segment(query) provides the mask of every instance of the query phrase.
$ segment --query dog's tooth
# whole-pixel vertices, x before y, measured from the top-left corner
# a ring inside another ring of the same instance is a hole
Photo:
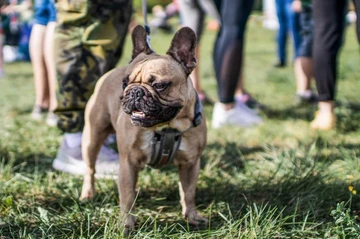
[[[141,117],[145,117],[145,114],[142,112],[132,112],[132,115]]]

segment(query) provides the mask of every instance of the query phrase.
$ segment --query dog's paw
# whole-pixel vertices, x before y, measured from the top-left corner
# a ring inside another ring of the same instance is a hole
[[[123,225],[124,227],[123,235],[125,236],[129,236],[131,232],[135,229],[136,217],[132,215],[127,215],[125,222]]]
[[[185,220],[187,220],[189,224],[197,226],[199,225],[203,225],[208,223],[208,219],[205,217],[201,216],[198,212],[199,211],[194,210],[189,212],[185,215]]]
[[[89,200],[93,198],[94,198],[95,194],[96,193],[94,188],[90,187],[87,187],[83,186],[82,192],[80,198],[80,200],[84,201],[85,200]]]

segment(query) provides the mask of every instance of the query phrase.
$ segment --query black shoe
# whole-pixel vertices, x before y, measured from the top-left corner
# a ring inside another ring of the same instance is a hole
[[[296,94],[295,97],[294,102],[294,106],[297,107],[302,107],[311,105],[315,105],[318,102],[317,95],[313,93],[309,96],[311,97],[305,97],[301,95]]]
[[[281,62],[279,62],[273,65],[275,66],[273,67],[278,68],[282,68],[286,67],[286,64]]]
[[[161,25],[157,27],[166,33],[168,34],[172,34],[173,33],[173,29],[171,25],[167,23],[163,23],[165,24],[161,24]]]
[[[40,121],[44,119],[45,113],[49,112],[48,111],[48,108],[44,108],[38,105],[35,105],[32,111],[31,115],[32,119],[36,121]]]
[[[263,104],[258,101],[254,98],[248,93],[245,93],[241,95],[236,95],[235,97],[236,101],[239,101],[243,103],[248,107],[251,109],[256,110],[266,110],[267,107]]]

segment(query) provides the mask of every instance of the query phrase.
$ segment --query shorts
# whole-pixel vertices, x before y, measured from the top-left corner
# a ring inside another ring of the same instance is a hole
[[[207,14],[212,18],[220,22],[220,16],[218,11],[213,1],[214,0],[180,0],[179,2],[180,8],[180,12],[184,25],[191,28],[195,33],[197,37],[197,41],[199,42],[204,28],[204,23],[206,15]]]
[[[35,0],[35,9],[34,22],[35,24],[46,25],[50,22],[56,22],[56,12],[54,0]]]
[[[301,43],[300,47],[298,51],[298,55],[301,57],[312,57],[312,50],[314,34],[313,29],[313,22],[312,9],[309,5],[309,7],[303,7],[303,9],[301,13],[300,14],[301,37]]]

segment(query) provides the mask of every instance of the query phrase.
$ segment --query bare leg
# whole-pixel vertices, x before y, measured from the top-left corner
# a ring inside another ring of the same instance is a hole
[[[49,105],[49,100],[47,78],[47,74],[43,56],[44,52],[43,48],[44,44],[44,36],[46,27],[42,25],[36,24],[32,27],[32,31],[29,44],[31,60],[33,68],[35,88],[35,105],[42,106],[40,107],[47,108]]]
[[[55,28],[56,26],[56,22],[49,22],[46,28],[44,47],[45,52],[44,53],[45,62],[47,71],[47,76],[49,88],[49,97],[50,101],[49,106],[49,111],[53,112],[55,109],[57,105],[56,98],[56,71],[54,59],[54,40],[53,40]]]
[[[198,214],[197,209],[196,211],[195,201],[196,185],[200,168],[200,159],[195,164],[191,165],[185,165],[187,166],[181,165],[179,167],[179,175],[180,179],[179,186],[181,200],[180,202],[182,206],[182,213],[184,217],[190,224],[197,225],[204,223],[207,223],[208,220],[204,217]]]
[[[197,66],[193,71],[190,76],[192,80],[193,84],[193,85],[195,89],[198,93],[202,93],[202,89],[200,79],[200,72],[199,68],[200,60],[200,47],[201,46],[197,45],[196,52],[195,51],[195,56],[198,61]]]
[[[121,224],[125,226],[124,234],[128,234],[132,230],[134,229],[136,220],[135,216],[131,213],[134,211],[134,208],[136,193],[135,187],[137,182],[139,169],[134,165],[131,164],[128,157],[121,155],[120,156],[119,184],[120,200],[120,212]]]
[[[0,33],[0,78],[4,75],[3,60],[3,49],[4,39],[5,35],[4,37],[3,33]]]
[[[319,109],[320,113],[333,113],[334,105],[334,101],[322,101],[320,102],[319,103]]]
[[[302,93],[306,92],[310,90],[310,81],[312,77],[312,58],[306,57],[300,57],[296,58],[294,67],[297,85],[297,93]]]
[[[336,127],[336,117],[333,110],[334,110],[334,101],[320,101],[318,105],[319,109],[314,120],[311,123],[311,128],[317,130],[328,130],[332,129]]]

